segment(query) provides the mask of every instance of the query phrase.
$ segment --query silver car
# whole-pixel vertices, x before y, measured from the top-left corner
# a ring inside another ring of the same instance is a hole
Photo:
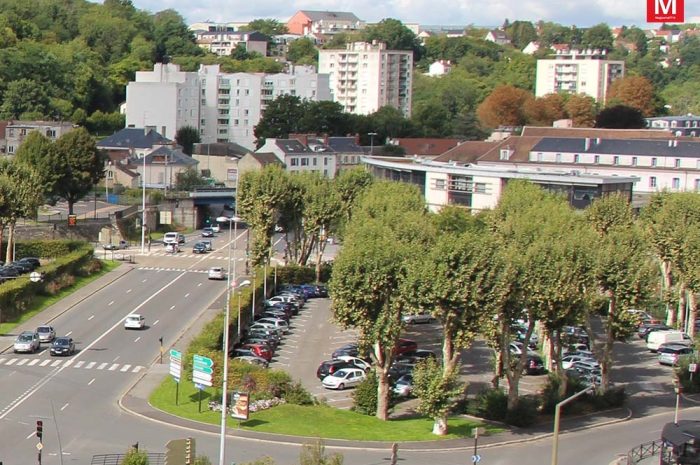
[[[36,333],[38,334],[39,340],[42,343],[47,342],[51,342],[55,339],[56,335],[54,328],[51,326],[46,325],[42,325],[37,328]]]
[[[20,352],[33,353],[40,349],[40,344],[39,337],[37,333],[32,331],[23,331],[17,338],[14,342],[13,349],[16,354]]]
[[[434,323],[435,319],[430,313],[420,313],[416,314],[408,314],[402,316],[402,321],[406,324]]]

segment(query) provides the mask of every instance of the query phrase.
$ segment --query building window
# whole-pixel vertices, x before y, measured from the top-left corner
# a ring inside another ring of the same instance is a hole
[[[675,189],[680,189],[680,178],[673,178],[672,181],[672,188]]]
[[[301,158],[301,166],[309,166],[309,159],[305,157],[303,158]]]
[[[474,192],[477,193],[486,193],[486,184],[484,183],[475,183],[474,186]]]
[[[555,159],[557,163],[561,163],[562,159],[562,157],[561,153],[557,153],[555,157]]]
[[[579,163],[580,161],[580,156],[579,154],[575,154],[574,157],[574,163]]]
[[[675,160],[674,164],[675,168],[680,168],[681,166],[681,159],[675,159]]]
[[[652,157],[651,161],[651,165],[652,167],[656,167],[657,165],[657,159],[656,157]]]
[[[613,164],[615,165],[619,165],[619,156],[614,156],[613,159]]]
[[[48,129],[46,132],[46,136],[50,138],[55,138],[56,136],[56,131],[51,129]]]
[[[632,166],[637,166],[638,162],[638,158],[636,157],[632,157]]]
[[[324,157],[324,166],[327,166],[328,164],[328,158],[326,157]]]
[[[298,166],[299,162],[298,164],[298,158],[291,158],[291,166]]]
[[[649,187],[653,188],[657,187],[657,182],[656,177],[653,176],[649,178]]]
[[[595,155],[594,158],[594,162],[595,164],[599,164],[600,160],[600,156],[599,155]]]
[[[15,147],[13,146],[8,146],[8,153],[14,153],[15,151]]]
[[[206,123],[206,120],[205,119],[201,119],[200,122],[200,123],[203,127]]]
[[[700,179],[695,179],[694,182],[694,187],[695,191],[700,191]]]
[[[313,158],[312,161],[313,163],[312,164],[313,166],[317,166],[317,158]]]
[[[435,182],[435,189],[438,190],[445,190],[446,184],[446,180],[444,179],[436,179]]]

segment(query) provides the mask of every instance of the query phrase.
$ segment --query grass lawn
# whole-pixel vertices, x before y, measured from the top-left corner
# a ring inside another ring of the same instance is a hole
[[[385,422],[374,417],[325,406],[313,406],[281,405],[261,412],[251,413],[249,420],[241,423],[240,427],[247,430],[319,438],[377,441],[419,441],[468,437],[475,426],[486,426],[487,432],[497,432],[502,430],[464,418],[450,418],[449,423],[449,435],[441,437],[431,434],[433,422],[431,419],[419,418],[398,419]],[[176,384],[169,375],[152,394],[149,400],[154,407],[178,416],[198,421],[215,424],[220,423],[221,413],[208,410],[208,401],[213,399],[221,400],[217,389],[210,388],[202,392],[201,414],[198,407],[198,393],[192,382],[183,379],[180,384],[179,405],[175,406],[175,392]],[[229,418],[229,427],[238,426],[238,420]]]
[[[37,296],[29,309],[16,319],[4,322],[0,324],[0,334],[10,334],[19,325],[30,319],[45,309],[71,294],[82,287],[118,267],[122,263],[110,261],[102,261],[103,267],[101,271],[90,276],[86,277],[78,277],[73,285],[60,291],[58,294],[50,296]]]

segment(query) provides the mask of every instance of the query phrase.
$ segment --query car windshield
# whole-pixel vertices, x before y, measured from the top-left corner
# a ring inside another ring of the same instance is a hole
[[[69,344],[69,340],[66,338],[59,338],[55,340],[54,345],[57,346],[67,345]]]
[[[135,316],[130,316],[126,318],[128,319],[126,320],[133,321],[138,321],[139,319],[139,317]]]
[[[18,339],[21,342],[29,342],[32,340],[32,336],[30,335],[20,335]]]
[[[37,332],[42,333],[46,333],[50,332],[50,328],[46,327],[39,327],[37,330]]]

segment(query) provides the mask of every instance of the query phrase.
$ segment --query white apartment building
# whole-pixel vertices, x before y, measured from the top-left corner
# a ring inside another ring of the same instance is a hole
[[[386,50],[386,44],[374,41],[373,43],[358,42],[347,44],[345,49],[319,50],[319,74],[327,74],[330,78],[330,87],[333,100],[341,104],[345,112],[357,114],[370,114],[385,106],[391,106],[398,109],[408,118],[411,114],[412,79],[413,65],[413,52],[404,50]]]
[[[584,94],[592,97],[598,102],[604,102],[609,88],[613,81],[624,76],[625,70],[624,61],[610,60],[605,60],[605,53],[598,50],[557,50],[554,58],[537,60],[536,83],[535,97],[540,97],[553,93],[565,92],[575,94]]]
[[[201,65],[198,72],[181,72],[177,65],[156,64],[153,72],[137,73],[136,82],[130,82],[127,87],[126,118],[127,127],[153,127],[166,137],[174,138],[176,131],[183,126],[194,126],[200,133],[202,143],[233,142],[252,150],[255,145],[254,129],[268,103],[281,95],[287,94],[314,101],[331,100],[328,75],[316,74],[311,67],[295,67],[290,74],[238,73],[223,73],[218,65]],[[167,67],[167,72],[160,71]]]

